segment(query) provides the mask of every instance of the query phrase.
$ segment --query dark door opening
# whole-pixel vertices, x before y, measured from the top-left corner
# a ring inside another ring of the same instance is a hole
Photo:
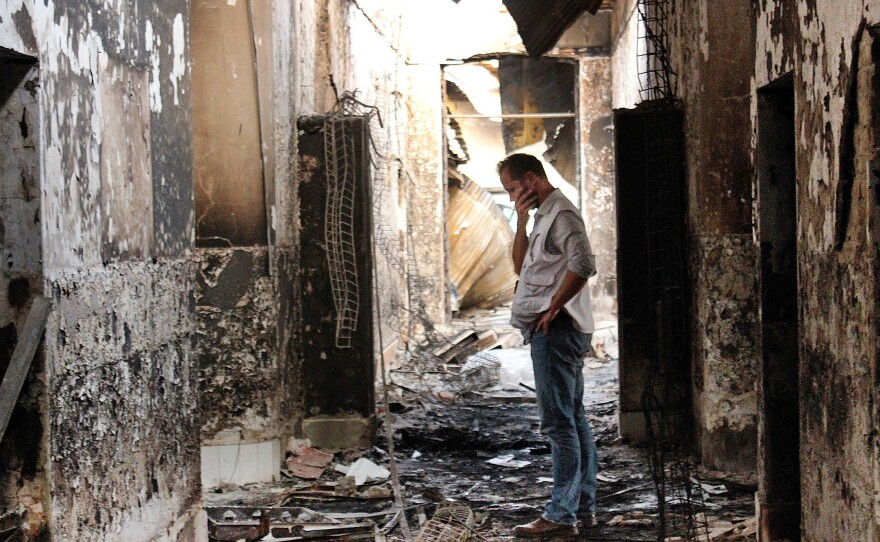
[[[690,446],[691,369],[689,351],[690,310],[688,302],[689,280],[686,271],[686,185],[684,161],[684,112],[678,103],[666,100],[653,100],[640,103],[635,109],[618,109],[614,111],[618,249],[617,267],[620,353],[620,435],[629,442],[664,442],[669,437]]]
[[[571,59],[553,58],[534,59],[522,56],[505,54],[444,67],[444,84],[448,182],[447,231],[449,246],[450,284],[453,312],[477,308],[493,308],[512,301],[516,278],[510,257],[516,216],[511,202],[501,186],[495,165],[504,157],[517,151],[532,154],[542,161],[550,182],[577,206],[581,206],[578,141],[578,64]]]
[[[34,488],[47,483],[41,459],[46,452],[44,443],[46,388],[45,360],[41,348],[23,374],[16,369],[10,370],[13,353],[20,340],[26,340],[28,315],[34,296],[42,293],[43,273],[42,261],[39,103],[40,93],[40,71],[35,58],[0,47],[0,233],[0,244],[4,265],[0,273],[0,380],[6,379],[8,383],[24,380],[21,388],[0,416],[8,425],[0,430],[0,465],[5,466],[0,473],[0,510],[12,512],[3,516],[18,525],[27,523],[16,509],[26,510],[21,505],[21,495],[29,495],[28,490],[18,493],[22,486]]]
[[[758,211],[758,236],[760,247],[761,314],[762,322],[762,361],[759,373],[759,522],[762,540],[800,540],[799,381],[797,278],[795,141],[793,77],[788,75],[758,91],[758,132],[756,160]]]

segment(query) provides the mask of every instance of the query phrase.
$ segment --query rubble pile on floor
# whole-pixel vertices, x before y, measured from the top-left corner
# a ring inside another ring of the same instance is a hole
[[[538,517],[552,486],[550,448],[539,429],[528,348],[504,337],[506,329],[485,318],[449,333],[451,339],[430,349],[406,372],[402,368],[391,373],[388,410],[379,409],[380,424],[390,423],[395,461],[403,503],[395,504],[391,457],[381,446],[361,452],[331,452],[313,449],[308,441],[290,440],[283,473],[287,479],[279,483],[220,488],[205,495],[212,541],[304,540],[451,541],[513,540],[512,527]],[[645,452],[619,441],[617,426],[617,384],[616,335],[608,330],[594,346],[594,356],[585,362],[585,406],[599,450],[598,525],[582,529],[581,540],[656,541],[657,498]],[[699,474],[705,507],[706,542],[755,541],[756,524],[753,515],[754,481],[749,477],[702,470]],[[491,346],[498,365],[479,363],[481,353]],[[665,542],[680,541],[672,535]]]

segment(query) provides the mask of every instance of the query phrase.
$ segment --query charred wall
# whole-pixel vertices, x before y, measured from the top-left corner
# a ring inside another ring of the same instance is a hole
[[[188,258],[193,223],[190,137],[187,2],[172,0],[106,4],[93,2],[34,2],[24,0],[8,3],[0,24],[0,46],[37,58],[36,78],[23,105],[34,112],[25,114],[19,127],[38,147],[32,181],[19,183],[31,192],[27,221],[17,233],[5,222],[5,232],[32,243],[24,251],[32,261],[42,262],[42,284],[28,282],[31,293],[46,293],[53,305],[44,337],[45,372],[27,392],[25,401],[47,405],[43,418],[26,421],[27,432],[16,433],[21,445],[38,451],[40,435],[45,449],[34,458],[46,472],[46,482],[17,495],[19,502],[46,515],[29,517],[29,532],[45,530],[56,540],[168,540],[195,536],[191,525],[198,506],[198,400],[192,354],[193,270]],[[4,192],[4,205],[13,203]],[[4,222],[16,215],[4,213]],[[38,357],[36,376],[42,371]]]
[[[193,170],[195,189],[196,294],[202,442],[206,446],[264,443],[291,434],[297,410],[297,345],[291,343],[293,292],[297,272],[290,255],[295,246],[296,223],[291,219],[293,201],[287,183],[275,183],[275,178],[285,179],[290,171],[287,159],[291,146],[289,91],[274,82],[289,80],[291,55],[290,10],[262,1],[232,3],[203,0],[195,1],[191,14],[193,71]],[[206,471],[213,465],[208,459],[214,451],[202,451]],[[236,461],[253,463],[255,459],[238,455]],[[277,470],[277,466],[262,465],[265,470]]]
[[[589,239],[596,258],[597,276],[590,284],[594,315],[599,320],[615,319],[617,315],[617,283],[616,262],[617,230],[615,208],[613,145],[613,122],[611,104],[611,65],[609,56],[585,56],[579,60],[580,98],[580,130],[582,201]]]
[[[46,341],[49,365],[50,435],[52,474],[52,534],[57,540],[151,540],[162,536],[199,501],[197,419],[198,391],[195,378],[191,328],[192,266],[188,261],[168,263],[121,263],[102,270],[79,270],[55,272],[47,281],[55,311],[50,317]]]
[[[687,142],[688,212],[693,320],[692,334],[693,396],[697,440],[703,462],[718,469],[747,470],[755,468],[757,413],[755,382],[758,361],[757,258],[752,238],[752,172],[750,162],[750,77],[756,31],[747,2],[722,3],[703,0],[676,5],[669,19],[671,65],[677,76],[677,92],[685,105],[685,135]]]
[[[374,368],[372,245],[370,234],[372,209],[368,197],[369,164],[367,118],[353,117],[335,121],[329,128],[320,117],[300,119],[300,163],[305,169],[299,171],[300,184],[301,224],[307,231],[324,231],[328,224],[336,223],[344,244],[350,238],[352,252],[343,249],[333,254],[334,245],[322,236],[304,236],[300,251],[301,287],[299,298],[301,306],[310,308],[302,315],[303,371],[307,378],[304,400],[306,418],[353,415],[370,420],[374,415]],[[334,197],[331,186],[337,186],[339,191],[350,190],[353,202],[350,213],[343,210],[336,216],[328,213],[330,199]],[[344,131],[351,144],[346,147],[336,147],[334,156],[328,153],[326,130]],[[330,178],[333,163],[341,163],[345,158],[357,173],[349,177],[341,173],[333,182]],[[347,282],[343,285],[337,281],[342,278]],[[332,262],[339,262],[334,270]]]
[[[801,532],[804,540],[827,540],[867,538],[877,534],[877,439],[876,385],[877,381],[877,273],[877,206],[872,191],[872,166],[877,147],[877,41],[869,26],[876,24],[880,3],[869,1],[841,3],[828,0],[788,2],[769,0],[757,3],[754,15],[758,27],[752,87],[759,90],[793,70],[796,177],[799,358]],[[760,123],[757,108],[753,108],[753,127]]]
[[[375,270],[380,292],[375,335],[386,360],[393,356],[395,348],[408,338],[417,321],[441,321],[446,318],[445,256],[443,216],[445,185],[442,175],[442,126],[439,64],[408,63],[414,47],[427,45],[426,41],[414,42],[407,37],[411,17],[418,17],[418,10],[407,9],[404,1],[359,0],[351,2],[332,0],[307,0],[294,6],[298,53],[293,101],[297,117],[326,114],[345,91],[356,91],[359,100],[369,106],[375,106],[381,119],[370,123],[371,147],[373,151],[372,211],[377,253]],[[294,175],[291,188],[296,192],[303,175]],[[300,164],[299,172],[310,171],[310,164]],[[302,243],[304,230],[296,233]]]
[[[201,434],[203,442],[211,442],[220,432],[237,431],[240,440],[250,442],[279,437],[279,397],[284,389],[280,387],[278,345],[278,309],[277,294],[270,271],[268,249],[204,249],[197,252],[197,285],[196,304],[198,317],[197,336],[199,348],[199,384],[202,403],[201,414]]]
[[[752,236],[752,173],[750,161],[750,77],[755,44],[755,31],[749,3],[701,0],[692,2],[671,2],[668,20],[670,70],[675,73],[671,90],[682,102],[685,116],[687,190],[688,258],[692,312],[690,350],[696,444],[704,463],[717,468],[747,471],[755,467],[757,412],[757,402],[754,388],[758,358],[757,255]],[[617,2],[612,19],[612,100],[615,108],[629,108],[641,102],[640,85],[639,35],[645,33],[635,0]]]

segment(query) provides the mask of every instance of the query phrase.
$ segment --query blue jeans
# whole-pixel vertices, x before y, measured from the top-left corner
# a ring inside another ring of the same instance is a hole
[[[561,311],[551,325],[548,334],[534,332],[531,337],[531,353],[535,378],[537,402],[541,423],[541,432],[550,439],[553,469],[553,487],[543,517],[555,524],[576,525],[578,508],[595,514],[595,501],[597,466],[597,450],[583,407],[584,382],[583,377],[583,359],[590,348],[591,334],[582,333],[575,329],[571,317]]]

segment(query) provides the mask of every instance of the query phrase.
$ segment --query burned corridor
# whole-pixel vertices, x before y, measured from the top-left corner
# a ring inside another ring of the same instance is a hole
[[[598,274],[587,282],[596,327],[585,363],[586,411],[600,444],[598,525],[581,529],[582,539],[831,542],[880,538],[880,372],[878,368],[880,125],[880,4],[875,0],[547,0],[293,0],[7,0],[0,11],[0,389],[0,541],[194,541],[250,539],[502,540],[539,515],[551,474],[549,446],[540,432],[529,351],[509,322],[517,280],[512,256],[517,214],[494,168],[510,152],[531,152],[583,219]]]

